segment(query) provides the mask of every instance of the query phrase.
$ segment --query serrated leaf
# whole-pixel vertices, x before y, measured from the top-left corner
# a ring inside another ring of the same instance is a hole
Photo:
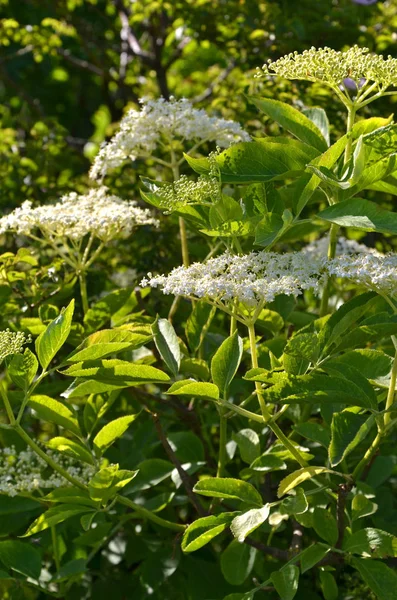
[[[94,462],[91,454],[87,448],[82,444],[64,437],[58,436],[51,439],[47,444],[49,448],[72,457],[73,458],[87,463],[92,465]]]
[[[378,558],[397,557],[397,538],[391,534],[382,530],[373,528],[365,528],[351,535],[342,546],[345,551],[366,556],[370,556],[374,558]]]
[[[93,446],[98,456],[102,455],[117,439],[123,435],[133,421],[138,417],[139,413],[131,415],[120,417],[108,423],[98,432],[93,441]]]
[[[13,356],[7,367],[7,370],[14,384],[26,391],[36,375],[38,367],[38,362],[36,357],[27,347],[23,354],[17,354]]]
[[[15,540],[5,540],[0,542],[0,560],[6,568],[11,569],[27,577],[38,580],[41,572],[41,556],[38,550],[28,543]]]
[[[235,538],[237,538],[238,542],[242,543],[248,535],[266,521],[270,512],[270,506],[267,504],[262,507],[257,509],[252,509],[234,518],[230,527],[231,531]]]
[[[157,349],[167,366],[174,376],[178,375],[181,359],[181,355],[178,338],[172,324],[166,319],[160,319],[158,317],[152,326],[152,331]]]
[[[377,510],[379,506],[373,502],[363,494],[357,494],[352,501],[352,521],[374,514]]]
[[[29,527],[25,534],[20,537],[27,537],[45,530],[72,517],[93,510],[85,506],[80,506],[73,504],[61,504],[51,508],[38,517]]]
[[[299,583],[299,568],[294,565],[287,565],[280,570],[273,572],[270,577],[273,584],[277,592],[282,600],[293,600],[297,592]]]
[[[301,514],[305,513],[308,508],[308,504],[306,496],[302,488],[297,488],[295,495],[291,495],[284,499],[281,505],[283,511],[287,512],[289,514]]]
[[[317,216],[326,221],[345,227],[353,227],[351,228],[367,231],[373,231],[395,235],[397,234],[397,214],[382,208],[379,204],[367,200],[356,198],[345,200],[337,203],[320,212]]]
[[[36,340],[35,344],[36,352],[42,367],[46,369],[51,361],[66,341],[70,332],[74,310],[74,298],[69,304],[67,308],[62,310],[60,314],[53,320],[39,336]]]
[[[97,360],[116,353],[137,348],[148,342],[152,336],[142,330],[141,333],[119,328],[99,331],[91,335],[80,344],[73,353],[68,356],[67,362],[80,362]]]
[[[397,574],[385,564],[379,561],[374,560],[353,558],[352,563],[353,567],[359,572],[364,581],[375,594],[378,600],[395,600],[397,587]]]
[[[187,553],[195,551],[207,544],[214,538],[226,529],[236,513],[221,513],[223,514],[205,517],[198,519],[188,526],[183,535],[181,546],[183,552]]]
[[[29,407],[35,410],[40,419],[57,424],[58,425],[80,437],[82,435],[78,423],[77,418],[72,410],[67,406],[59,401],[44,395],[33,395],[29,400]]]
[[[193,397],[206,398],[217,400],[219,399],[219,390],[217,386],[211,383],[203,382],[198,382],[189,379],[185,380],[178,381],[172,385],[166,393],[169,395],[185,395]]]
[[[298,485],[311,478],[323,473],[333,473],[333,471],[325,467],[317,466],[311,466],[297,470],[290,474],[281,481],[278,488],[278,496],[279,498],[287,493],[293,489]]]
[[[279,470],[283,470],[287,468],[286,463],[281,458],[270,453],[266,453],[259,457],[252,462],[249,468],[253,470],[253,471],[265,473],[274,471]]]
[[[362,441],[367,437],[371,429],[375,424],[375,417],[372,415],[369,417],[361,415],[346,410],[339,413],[334,413],[331,425],[331,442],[329,448],[329,456],[330,462],[333,467],[337,465]]]
[[[222,395],[223,399],[227,400],[228,388],[237,371],[241,361],[243,350],[243,344],[242,340],[239,336],[236,330],[232,335],[223,342],[214,355],[211,362],[211,373],[213,382],[219,389]]]
[[[237,479],[229,478],[222,478],[208,477],[197,482],[193,490],[197,493],[206,496],[222,498],[227,498],[239,500],[248,504],[252,504],[261,507],[263,504],[262,499],[259,493],[251,484]]]
[[[254,430],[246,428],[232,434],[232,438],[237,444],[239,448],[241,457],[244,462],[251,464],[255,459],[259,457],[260,451],[260,440],[258,434]]]

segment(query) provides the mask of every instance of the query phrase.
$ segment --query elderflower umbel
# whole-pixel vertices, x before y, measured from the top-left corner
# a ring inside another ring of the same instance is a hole
[[[269,60],[259,72],[259,76],[264,74],[268,75],[275,74],[287,79],[294,79],[325,83],[334,88],[339,87],[346,78],[353,80],[359,88],[360,79],[376,83],[384,89],[397,84],[397,59],[388,56],[386,60],[382,55],[371,54],[368,48],[361,48],[356,45],[345,51],[337,51],[328,47],[317,49],[313,47],[300,53],[296,52],[286,55],[275,61]]]
[[[204,263],[196,263],[187,268],[182,266],[174,269],[169,275],[154,276],[150,275],[142,281],[141,286],[160,287],[164,294],[173,294],[177,296],[191,296],[199,298],[206,298],[220,306],[235,299],[239,301],[249,308],[255,308],[264,303],[273,301],[277,295],[282,294],[297,296],[304,290],[310,289],[317,293],[321,290],[323,260],[314,259],[308,260],[308,256],[298,252],[285,254],[279,254],[263,251],[240,256],[233,255],[227,252]]]
[[[130,110],[121,121],[119,130],[111,140],[103,146],[96,157],[90,172],[91,178],[96,179],[103,178],[108,170],[120,166],[128,159],[134,160],[138,157],[146,157],[158,148],[161,142],[169,143],[175,140],[182,142],[194,142],[215,141],[218,146],[225,148],[238,141],[249,141],[250,137],[241,127],[239,123],[221,118],[211,117],[202,109],[195,109],[187,99],[176,100],[172,98],[168,101],[162,98],[155,100],[141,100],[142,110]]]
[[[12,332],[8,329],[0,332],[0,365],[6,357],[11,355],[18,354],[22,353],[24,344],[31,342],[30,337],[26,337],[26,335],[22,332]]]
[[[329,274],[341,278],[347,279],[360,286],[362,286],[382,294],[397,298],[397,254],[391,253],[384,255],[380,255],[362,254],[354,256],[343,255],[331,260],[327,261],[327,270]]]
[[[25,202],[10,214],[0,218],[0,232],[13,231],[19,234],[29,235],[38,228],[45,237],[58,238],[65,237],[74,240],[78,240],[90,233],[105,243],[119,236],[128,236],[136,226],[148,224],[158,226],[158,222],[148,209],[142,209],[133,201],[125,201],[114,195],[107,195],[107,187],[92,188],[85,195],[79,195],[74,192],[64,196],[59,202],[53,205],[45,205],[34,208],[29,200]]]
[[[359,243],[354,240],[350,240],[343,237],[339,237],[336,248],[336,256],[342,255],[365,254],[370,254],[374,256],[382,256],[382,254],[375,249]],[[319,258],[327,256],[329,242],[328,235],[312,242],[303,248],[301,252],[312,258]]]
[[[12,446],[0,449],[0,494],[5,494],[10,496],[14,496],[22,492],[32,492],[39,490],[70,486],[69,482],[56,472],[48,472],[48,467],[44,460],[39,457],[36,453],[29,448],[19,452]],[[72,476],[82,483],[87,484],[94,472],[94,468],[89,465],[79,463],[73,459],[50,450],[46,449],[46,453]]]
[[[212,205],[214,200],[218,199],[220,195],[220,185],[218,179],[211,177],[199,177],[196,181],[188,179],[184,174],[179,179],[172,183],[168,183],[157,187],[155,191],[156,196],[160,201],[160,208],[164,209],[167,211],[175,210],[179,207],[188,205],[201,204],[201,205],[208,204]]]

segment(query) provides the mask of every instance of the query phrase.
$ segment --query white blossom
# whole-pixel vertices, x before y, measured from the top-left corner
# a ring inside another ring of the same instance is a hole
[[[327,261],[327,271],[330,275],[349,280],[357,285],[373,290],[381,294],[397,298],[397,254],[393,253],[384,255],[360,254],[355,256],[347,255],[343,255],[331,260]]]
[[[142,110],[130,110],[121,121],[119,130],[111,140],[101,148],[92,166],[90,173],[91,178],[96,179],[103,178],[108,170],[122,165],[127,159],[134,160],[139,157],[146,157],[152,154],[163,142],[168,143],[178,140],[182,142],[194,142],[215,141],[218,146],[225,148],[238,141],[249,141],[250,137],[241,127],[239,123],[221,118],[211,117],[202,109],[195,109],[187,99],[176,100],[172,98],[168,101],[162,98],[155,100],[141,100]]]
[[[79,195],[74,192],[64,196],[57,204],[33,207],[31,202],[27,201],[8,215],[0,218],[0,233],[12,231],[18,234],[30,235],[38,229],[46,237],[59,239],[65,237],[74,240],[80,240],[89,233],[105,242],[115,238],[128,236],[136,226],[149,224],[157,226],[158,222],[148,209],[142,209],[133,201],[125,201],[114,195],[107,195],[107,187],[91,188],[85,195]]]
[[[273,301],[277,295],[282,294],[297,296],[304,290],[311,289],[316,293],[320,291],[323,278],[323,259],[308,259],[307,255],[297,252],[293,253],[281,254],[263,251],[259,251],[240,256],[227,252],[204,263],[196,263],[187,268],[182,266],[176,268],[167,276],[163,275],[157,276],[150,274],[141,282],[142,286],[160,287],[164,294],[169,294],[201,298],[206,298],[216,303],[222,302],[227,303],[236,299],[248,307],[254,308],[263,303]]]
[[[354,240],[350,240],[340,236],[337,241],[336,250],[336,256],[343,255],[363,254],[370,254],[376,256],[382,256],[382,254],[375,249],[359,243]],[[312,258],[318,258],[327,257],[329,238],[327,235],[310,243],[302,249],[302,252]]]
[[[14,496],[22,492],[27,492],[31,493],[40,490],[50,489],[72,485],[67,480],[55,471],[48,473],[48,468],[47,463],[32,450],[28,448],[20,452],[16,451],[15,447],[11,446],[0,449],[0,494]],[[72,476],[82,483],[86,485],[94,473],[94,469],[91,465],[82,464],[66,456],[47,449],[46,454],[61,466]]]

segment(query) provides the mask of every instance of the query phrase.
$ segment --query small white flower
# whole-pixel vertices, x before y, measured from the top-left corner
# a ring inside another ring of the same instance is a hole
[[[360,254],[355,256],[347,255],[340,256],[327,262],[327,270],[330,275],[349,280],[358,285],[392,297],[397,298],[397,254],[391,253],[384,255]]]
[[[100,179],[104,177],[107,171],[123,164],[127,159],[134,160],[139,157],[145,157],[152,154],[159,146],[161,141],[168,143],[175,140],[182,142],[188,142],[215,141],[218,146],[225,148],[238,141],[249,141],[250,137],[237,122],[216,117],[211,117],[202,109],[195,109],[187,99],[176,100],[172,98],[168,101],[162,98],[155,100],[141,100],[142,107],[140,111],[130,110],[121,121],[119,130],[108,144],[103,145],[96,157],[90,172],[91,179]]]
[[[342,255],[365,254],[370,254],[374,256],[383,256],[375,249],[371,248],[359,243],[354,240],[350,240],[343,237],[339,237],[337,242],[336,251],[336,256]],[[306,254],[312,258],[318,258],[327,257],[329,241],[328,235],[321,238],[309,244],[302,249],[302,253]]]

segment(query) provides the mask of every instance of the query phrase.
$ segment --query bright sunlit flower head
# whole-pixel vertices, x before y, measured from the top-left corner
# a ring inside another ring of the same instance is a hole
[[[328,274],[338,277],[349,280],[359,286],[364,287],[390,297],[397,298],[397,254],[392,253],[385,255],[381,255],[361,254],[354,256],[343,255],[328,261],[327,266]]]
[[[161,98],[156,100],[141,100],[141,110],[130,110],[121,121],[119,130],[111,140],[100,149],[91,169],[90,176],[94,179],[100,179],[104,177],[107,171],[123,164],[127,159],[134,160],[139,157],[147,158],[162,144],[174,141],[197,143],[207,141],[215,141],[218,146],[225,148],[236,142],[250,140],[250,136],[242,129],[239,123],[221,118],[211,117],[202,109],[197,109],[186,99],[176,100],[172,98],[168,101]]]
[[[105,243],[114,238],[128,236],[136,226],[151,224],[157,226],[158,222],[148,209],[142,209],[133,201],[125,201],[114,195],[108,195],[106,187],[92,188],[85,195],[79,195],[74,192],[64,196],[59,202],[53,205],[45,205],[34,208],[29,200],[25,202],[10,214],[0,219],[0,233],[11,231],[26,235],[32,234],[36,230],[40,230],[43,236],[57,239],[65,237],[74,240],[79,240],[88,234],[91,234]]]
[[[300,53],[296,52],[286,55],[275,61],[270,60],[263,66],[261,74],[271,75],[275,74],[287,79],[295,79],[316,82],[323,82],[334,88],[338,88],[348,78],[356,83],[356,88],[360,87],[360,82],[364,79],[369,83],[376,83],[383,89],[397,84],[397,60],[389,55],[386,59],[381,55],[371,54],[368,48],[361,48],[356,45],[345,51],[339,51],[326,47],[317,49],[313,47]]]
[[[369,247],[354,240],[350,240],[339,236],[336,247],[336,256],[343,255],[366,254],[370,254],[374,256],[382,256],[382,254],[375,249]],[[328,236],[325,236],[310,243],[302,249],[302,253],[306,254],[311,258],[323,258],[327,257],[329,242]]]
[[[21,354],[23,351],[23,346],[31,341],[23,332],[12,332],[8,329],[0,332],[0,365],[6,357],[12,355],[17,354]]]
[[[169,294],[207,299],[219,305],[224,304],[237,300],[249,308],[255,308],[267,302],[273,301],[276,296],[282,294],[297,296],[301,294],[303,290],[311,289],[316,293],[320,291],[323,278],[323,260],[308,260],[308,256],[301,253],[278,254],[264,251],[259,251],[240,256],[233,255],[227,252],[220,256],[209,260],[205,263],[196,263],[187,268],[181,266],[173,270],[169,275],[154,276],[150,275],[141,282],[142,286],[160,287],[164,294]]]

